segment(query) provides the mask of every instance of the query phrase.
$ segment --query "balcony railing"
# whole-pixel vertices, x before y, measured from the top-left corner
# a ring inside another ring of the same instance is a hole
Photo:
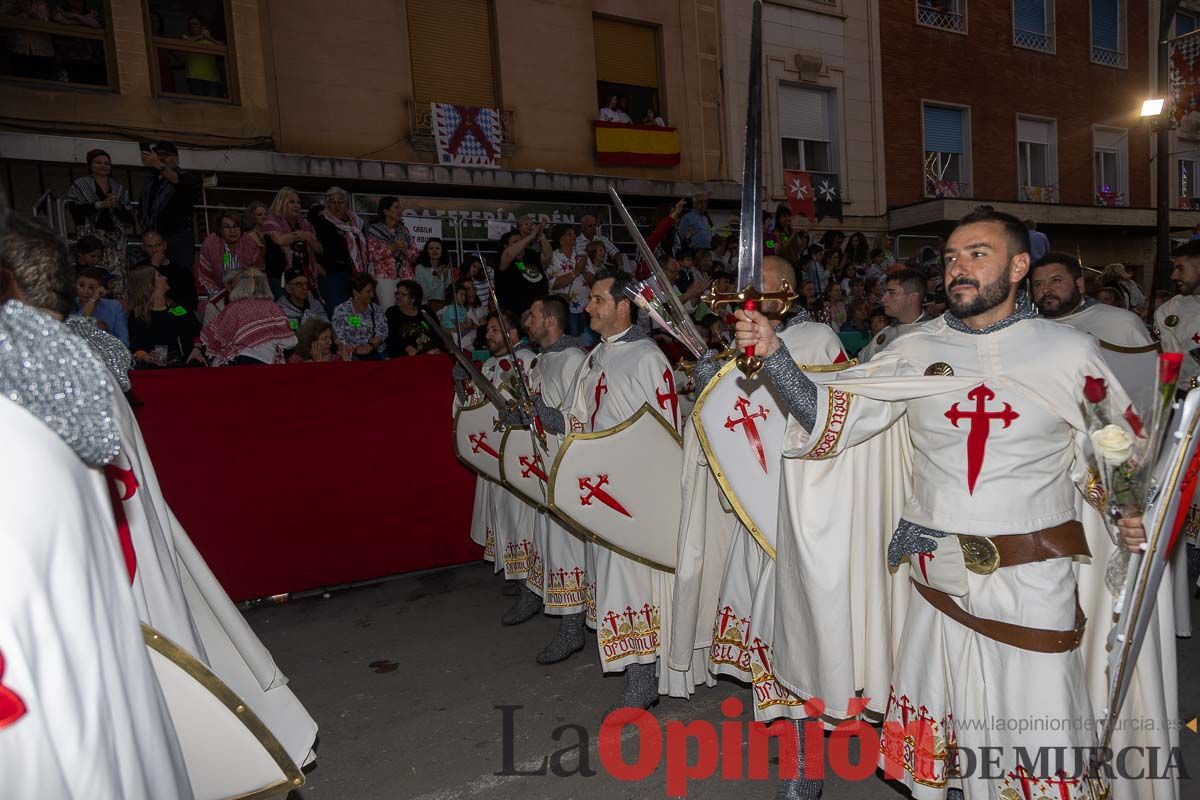
[[[1034,31],[1030,31],[1014,28],[1013,37],[1013,42],[1015,46],[1047,53],[1053,53],[1055,49],[1054,37],[1049,33]]]
[[[938,179],[926,174],[925,181],[925,196],[933,198],[967,198],[971,196],[969,182],[946,179]]]
[[[1107,49],[1093,45],[1091,60],[1095,63],[1106,66],[1122,68],[1126,67],[1126,54],[1121,51]]]
[[[416,151],[436,153],[436,146],[432,126],[432,111],[430,103],[409,101],[410,142]],[[501,156],[510,157],[515,154],[517,147],[515,112],[509,109],[499,109],[502,139],[500,148]]]
[[[966,32],[966,16],[958,10],[959,6],[955,4],[953,11],[948,7],[944,9],[929,5],[918,5],[917,12],[917,23],[923,25],[958,32]]]

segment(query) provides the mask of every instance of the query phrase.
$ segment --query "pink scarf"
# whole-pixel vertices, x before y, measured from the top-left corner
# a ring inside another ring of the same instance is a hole
[[[340,220],[326,211],[322,211],[322,216],[339,230],[345,239],[347,247],[353,266],[353,272],[367,271],[367,244],[360,220],[352,210],[348,212],[349,219],[345,221]]]
[[[202,296],[215,294],[223,289],[222,275],[225,270],[224,259],[227,244],[217,233],[210,233],[204,241],[199,253],[199,260],[195,270],[195,279],[197,290]],[[264,254],[257,244],[249,235],[244,233],[240,239],[230,247],[232,262],[230,266],[234,269],[263,268]]]

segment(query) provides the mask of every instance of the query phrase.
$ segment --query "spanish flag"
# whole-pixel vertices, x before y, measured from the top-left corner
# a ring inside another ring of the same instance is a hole
[[[597,161],[601,164],[640,166],[673,166],[680,163],[680,148],[677,128],[600,121],[594,120]]]

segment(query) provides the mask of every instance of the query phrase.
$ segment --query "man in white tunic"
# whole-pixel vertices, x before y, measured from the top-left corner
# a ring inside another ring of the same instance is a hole
[[[1173,271],[1170,278],[1176,283],[1178,293],[1156,309],[1154,318],[1164,352],[1184,353],[1184,357],[1179,383],[1180,389],[1194,388],[1197,376],[1200,372],[1200,289],[1200,240],[1190,240],[1172,251]]]
[[[587,591],[586,546],[583,540],[556,523],[548,513],[540,513],[529,557],[529,567],[523,598],[504,621],[513,624],[525,621],[543,609],[547,614],[560,617],[560,628],[556,638],[539,653],[536,659],[541,664],[557,663],[584,647],[584,613]],[[585,357],[580,339],[565,334],[569,319],[569,307],[565,299],[556,295],[548,295],[533,301],[527,317],[527,330],[530,340],[538,345],[540,352],[531,360],[529,376],[534,392],[547,407],[565,409],[573,379]],[[553,437],[555,450],[563,437],[546,433],[548,447]],[[543,454],[543,463],[549,459]]]
[[[881,303],[885,312],[892,322],[859,351],[857,358],[860,363],[868,361],[877,353],[900,336],[929,321],[923,309],[927,290],[927,281],[922,274],[912,269],[903,269],[887,276]]]
[[[1152,340],[1145,325],[1137,315],[1127,310],[1098,302],[1083,293],[1083,270],[1077,258],[1064,253],[1050,252],[1033,264],[1030,273],[1032,299],[1043,317],[1065,324],[1105,342],[1122,347],[1139,347],[1151,344]]]
[[[615,427],[630,418],[646,403],[672,425],[676,417],[678,400],[670,365],[658,346],[636,325],[636,309],[625,290],[633,284],[627,272],[611,271],[598,275],[587,306],[591,328],[603,338],[584,361],[573,381],[566,414],[539,403],[539,418],[548,432],[557,434],[598,431]],[[598,629],[597,641],[604,672],[625,672],[624,690],[617,707],[648,707],[657,700],[656,663],[659,655],[662,615],[670,598],[669,575],[627,558],[599,544],[587,544],[591,593],[586,611],[587,624]],[[630,624],[618,625],[623,616]]]
[[[170,716],[148,656],[129,589],[122,543],[114,524],[103,469],[121,450],[115,425],[108,412],[114,387],[104,367],[92,357],[85,344],[40,312],[12,300],[0,307],[0,428],[5,434],[0,452],[0,535],[4,556],[0,560],[0,769],[6,798],[192,798],[192,792]]]
[[[912,490],[889,545],[889,562],[910,561],[911,594],[885,718],[901,728],[925,733],[916,743],[885,736],[880,765],[896,771],[917,800],[942,800],[951,786],[959,786],[968,799],[1030,796],[1027,790],[1061,791],[1062,800],[1082,800],[1090,795],[1073,757],[1096,745],[1091,727],[1073,721],[1094,719],[1078,648],[1084,629],[1077,602],[1073,556],[1087,556],[1087,541],[1077,517],[1075,482],[1087,462],[1078,447],[1087,429],[1080,405],[1086,376],[1105,378],[1115,409],[1128,405],[1092,339],[1036,317],[1017,289],[1030,269],[1027,229],[1012,216],[982,208],[964,218],[946,243],[945,256],[949,314],[900,339],[869,363],[817,384],[799,370],[764,317],[754,312],[738,312],[738,346],[755,346],[791,411],[785,456],[816,461],[832,458],[900,424],[912,446],[911,468]],[[804,676],[786,673],[795,662],[781,657],[776,666],[781,682],[801,684]],[[788,608],[787,594],[800,589],[780,576],[776,609]],[[1129,543],[1141,538],[1140,519],[1121,522]],[[787,550],[804,547],[791,537],[780,542],[780,571],[788,562]],[[1066,760],[1038,759],[1039,748],[1065,748]],[[813,506],[821,499],[809,493],[798,500]],[[999,760],[995,767],[982,768],[984,758]]]

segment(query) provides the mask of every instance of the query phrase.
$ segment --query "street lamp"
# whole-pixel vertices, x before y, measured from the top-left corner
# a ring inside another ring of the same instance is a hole
[[[1144,118],[1156,118],[1161,116],[1165,103],[1165,98],[1151,98],[1143,101],[1140,117]]]

